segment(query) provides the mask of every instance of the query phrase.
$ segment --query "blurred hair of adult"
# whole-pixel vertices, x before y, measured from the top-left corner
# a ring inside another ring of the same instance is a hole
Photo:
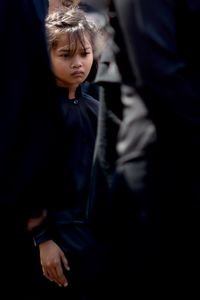
[[[62,9],[64,7],[70,8],[72,6],[78,6],[79,2],[81,1],[79,0],[49,0],[49,7],[48,12],[51,13],[56,10]]]

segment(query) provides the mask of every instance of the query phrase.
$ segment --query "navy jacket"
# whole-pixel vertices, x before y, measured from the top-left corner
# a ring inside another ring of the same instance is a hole
[[[56,180],[53,182],[55,193],[51,195],[53,198],[49,206],[49,210],[46,224],[37,229],[35,233],[35,240],[36,244],[40,243],[45,240],[50,238],[54,239],[56,223],[63,224],[72,224],[76,221],[80,221],[85,222],[86,218],[86,208],[91,177],[91,172],[93,160],[93,155],[96,137],[97,121],[99,102],[89,95],[82,92],[81,86],[76,90],[76,98],[72,100],[68,98],[68,89],[57,87],[58,104],[60,113],[60,117],[62,121],[62,137],[58,146],[59,151],[58,155],[60,168],[57,168]]]

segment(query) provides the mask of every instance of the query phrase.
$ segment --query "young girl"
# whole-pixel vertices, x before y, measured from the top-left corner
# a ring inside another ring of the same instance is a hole
[[[94,147],[96,134],[98,106],[98,101],[87,94],[83,93],[81,86],[91,73],[94,60],[94,46],[97,32],[95,25],[86,19],[84,12],[77,8],[73,8],[66,11],[58,11],[49,15],[46,20],[47,37],[52,65],[52,70],[56,81],[58,97],[58,111],[59,109],[63,128],[63,138],[58,146],[60,150],[60,155],[59,159],[63,167],[59,170],[57,182],[58,187],[52,211],[50,208],[44,225],[37,229],[34,237],[36,245],[38,245],[40,258],[43,274],[48,280],[52,281],[61,287],[66,287],[70,284],[68,275],[76,279],[76,270],[79,272],[73,264],[74,258],[74,253],[80,251],[84,246],[85,241],[83,236],[86,235],[86,240],[90,238],[88,231],[84,232],[86,201],[87,201]],[[55,201],[58,207],[55,210]]]

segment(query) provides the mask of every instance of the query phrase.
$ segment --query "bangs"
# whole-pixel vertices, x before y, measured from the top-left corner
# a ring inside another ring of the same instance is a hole
[[[74,8],[70,10],[63,10],[51,14],[47,17],[45,22],[48,45],[49,49],[55,48],[57,46],[60,36],[62,35],[66,36],[66,42],[68,42],[69,49],[71,53],[75,53],[77,49],[79,43],[82,47],[86,51],[85,38],[89,41],[94,51],[94,43],[97,31],[97,29],[93,22],[90,22],[86,17],[83,11]]]
[[[81,29],[74,30],[74,27],[72,30],[68,30],[66,36],[67,34],[67,38],[69,46],[69,50],[72,56],[76,52],[78,48],[78,44],[82,44],[81,45],[83,48],[84,51],[86,49],[85,40],[86,35],[87,35],[85,31]]]

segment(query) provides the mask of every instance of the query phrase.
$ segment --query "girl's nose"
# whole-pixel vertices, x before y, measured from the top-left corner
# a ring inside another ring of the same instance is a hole
[[[82,64],[80,60],[81,59],[74,59],[71,65],[72,68],[79,68],[83,65]]]

